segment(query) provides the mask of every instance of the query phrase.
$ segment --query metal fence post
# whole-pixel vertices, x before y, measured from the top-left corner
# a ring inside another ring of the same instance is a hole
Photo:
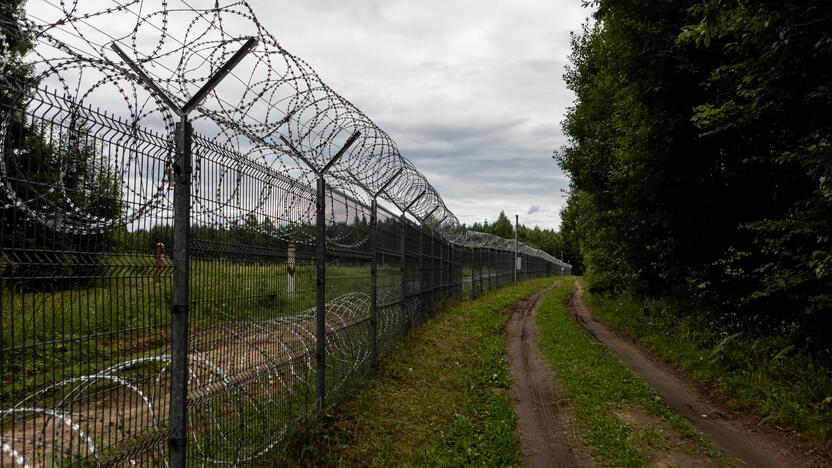
[[[487,264],[489,269],[488,274],[489,272],[488,279],[488,286],[489,290],[493,290],[492,278],[493,274],[493,270],[492,249],[488,247],[487,254]]]
[[[446,242],[447,257],[446,262],[447,279],[446,286],[446,296],[449,298],[456,295],[456,279],[453,264],[454,254],[451,242]]]
[[[456,296],[456,269],[454,265],[454,257],[455,259],[453,243],[448,242],[448,278],[450,278],[450,283],[448,283],[448,296]]]
[[[326,277],[325,273],[326,259],[326,183],[324,177],[329,170],[346,152],[359,137],[361,132],[355,132],[346,141],[339,151],[320,169],[308,159],[285,138],[281,134],[280,138],[289,150],[309,167],[317,175],[316,200],[316,252],[315,256],[316,274],[316,344],[315,348],[316,368],[316,414],[319,419],[324,413],[326,392],[325,381],[326,341]]]
[[[455,246],[456,254],[454,257],[456,260],[455,268],[457,295],[462,297],[464,290],[464,276],[463,272],[464,268],[464,264],[465,248],[460,245],[459,246]],[[472,280],[473,282],[473,275]]]
[[[373,200],[370,206],[370,254],[372,258],[370,262],[370,366],[374,371],[378,369],[378,196],[388,188],[405,169],[399,169],[396,173],[385,182],[378,191],[373,194]],[[402,259],[404,259],[404,250],[402,250]],[[404,300],[404,291],[402,291],[402,300]],[[402,231],[402,238],[404,238],[404,231]],[[370,191],[366,186],[364,190]]]
[[[450,242],[446,242],[446,248],[448,253],[447,258],[447,266],[446,264],[448,278],[446,288],[446,295],[448,298],[455,297],[457,293],[456,290],[456,280],[455,269],[453,268],[453,264],[454,254],[452,245]]]
[[[177,468],[185,466],[187,451],[187,412],[190,290],[190,222],[192,159],[192,129],[188,116],[206,97],[256,45],[257,38],[248,38],[226,63],[222,65],[182,107],[153,81],[141,67],[114,43],[110,47],[151,90],[153,94],[179,116],[175,127],[174,192],[174,224],[173,228],[174,252],[174,267],[171,298],[171,394],[169,406],[170,422],[168,465]]]
[[[472,298],[478,297],[476,277],[477,268],[477,264],[476,247],[470,247],[471,257],[471,274],[472,294]],[[467,249],[463,246],[463,252]]]
[[[480,295],[484,292],[483,289],[482,264],[483,263],[482,258],[482,249],[478,247],[473,248],[475,258],[476,258],[478,286],[479,287],[478,291],[478,295]],[[472,275],[474,274],[472,271]]]
[[[425,287],[425,280],[424,257],[424,240],[423,229],[420,223],[419,230],[419,248],[418,252],[419,264],[419,290],[421,306],[422,310],[426,309],[425,299],[425,295],[424,291]]]
[[[402,339],[406,336],[409,325],[409,314],[405,304],[406,292],[406,277],[405,273],[406,249],[406,214],[427,192],[426,188],[407,205],[401,209],[400,223],[401,223],[401,262],[402,312],[402,323],[401,327]],[[419,268],[421,275],[421,258]],[[401,173],[401,169],[397,174]],[[420,292],[421,294],[421,285]],[[421,242],[420,247],[421,250]]]
[[[368,187],[360,183],[357,178],[348,170],[347,171],[353,178],[357,184],[363,188],[366,192],[372,195],[371,206],[369,238],[369,250],[371,257],[371,280],[370,288],[371,292],[370,311],[370,322],[369,339],[371,370],[377,370],[378,358],[378,302],[377,286],[378,252],[377,240],[378,232],[378,198],[395,180],[405,169],[401,168],[378,189],[375,193]],[[382,252],[382,263],[384,258]]]
[[[316,253],[315,257],[316,269],[316,286],[317,290],[316,307],[316,391],[317,401],[316,410],[319,417],[323,414],[325,403],[325,386],[326,332],[325,319],[326,285],[325,278],[326,256],[325,245],[326,241],[325,182],[322,172],[317,178],[316,215]]]
[[[172,291],[171,344],[171,377],[169,459],[171,466],[185,466],[187,444],[186,421],[188,361],[187,363],[190,293],[190,276],[189,272],[190,260],[190,219],[191,159],[192,129],[187,117],[183,115],[177,123],[175,131],[176,149],[174,172],[174,230],[173,234],[174,246],[174,265]]]
[[[514,265],[511,267],[514,273],[513,278],[513,282],[517,284],[518,276],[517,262],[518,258],[518,246],[519,224],[519,215],[515,215],[515,227],[514,250]]]
[[[446,266],[447,258],[444,240],[440,238],[438,243],[439,245],[439,277],[438,281],[439,291],[439,303],[443,304],[446,298],[447,290],[447,279]]]
[[[446,272],[447,277],[446,288],[446,296],[449,298],[456,295],[456,279],[454,270],[453,265],[453,260],[454,258],[452,246],[450,242],[446,242],[445,247],[447,252],[446,265]]]
[[[370,227],[369,238],[371,261],[371,290],[370,313],[370,352],[371,368],[374,372],[377,368],[377,211],[378,209],[376,196],[372,198],[371,205]]]
[[[434,234],[431,229],[430,236],[430,279],[429,283],[430,301],[431,306],[430,309],[430,315],[432,316],[435,312],[435,291],[436,283],[435,279],[436,267],[436,258],[434,246]]]
[[[400,270],[401,292],[401,335],[403,339],[406,335],[407,309],[406,307],[407,291],[406,262],[406,221],[405,214],[403,211],[400,217],[400,227],[401,231],[400,240]]]
[[[477,250],[479,274],[480,294],[485,293],[485,280],[483,276],[483,272],[487,259],[484,254],[484,249],[478,246]]]
[[[454,273],[453,262],[453,251],[452,246],[450,242],[445,242],[445,247],[447,252],[446,265],[447,276],[446,287],[446,297],[450,298],[451,296],[457,294],[455,293],[456,287],[456,282]]]

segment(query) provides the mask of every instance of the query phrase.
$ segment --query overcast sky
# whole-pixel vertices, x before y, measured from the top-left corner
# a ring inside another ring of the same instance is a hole
[[[311,0],[307,1],[251,0],[258,17],[286,49],[308,62],[329,86],[355,104],[396,140],[400,150],[432,183],[461,222],[470,223],[487,218],[493,222],[500,210],[519,215],[521,223],[557,228],[567,180],[551,158],[552,151],[565,142],[559,125],[573,98],[561,79],[569,51],[569,32],[578,29],[590,12],[580,7],[581,0],[406,0]]]

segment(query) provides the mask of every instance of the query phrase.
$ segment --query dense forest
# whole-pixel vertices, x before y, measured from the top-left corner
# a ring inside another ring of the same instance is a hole
[[[828,359],[832,318],[832,2],[827,0],[673,0],[593,0],[585,3],[595,14],[572,39],[572,52],[564,79],[577,97],[562,126],[570,142],[555,152],[556,161],[572,180],[561,228],[566,250],[582,257],[589,286],[594,292],[624,293],[670,301],[676,314],[703,314],[702,323],[787,337],[800,347]]]

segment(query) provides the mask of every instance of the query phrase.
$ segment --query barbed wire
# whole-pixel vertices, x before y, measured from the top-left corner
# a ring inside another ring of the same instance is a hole
[[[394,140],[354,105],[327,86],[307,63],[287,51],[257,18],[249,4],[243,1],[215,2],[211,8],[197,8],[182,0],[84,1],[31,0],[26,11],[2,19],[4,31],[14,31],[18,23],[36,45],[21,66],[33,70],[32,81],[72,97],[79,109],[103,106],[116,112],[135,133],[148,129],[155,130],[172,146],[173,115],[109,48],[114,42],[131,54],[150,77],[180,104],[185,103],[250,36],[258,37],[257,45],[231,74],[233,78],[201,102],[197,109],[195,128],[204,140],[233,149],[248,159],[308,187],[313,187],[315,174],[280,139],[284,136],[317,169],[322,168],[354,133],[361,132],[358,140],[327,174],[328,187],[368,206],[370,195],[395,175],[395,179],[379,197],[395,206],[406,207],[419,197],[408,212],[451,242],[466,246],[513,250],[515,242],[466,230],[423,174],[399,152]],[[153,209],[158,209],[167,181],[151,179],[150,175],[131,170],[130,164],[139,158],[126,161],[120,169],[121,180],[135,198],[130,201],[134,209],[117,219],[92,219],[78,215],[55,220],[38,213],[31,200],[16,198],[13,202],[52,227],[68,231],[99,231],[131,223]],[[522,245],[517,248],[526,254],[561,262],[541,251]],[[149,186],[140,193],[132,187],[138,179]],[[130,143],[137,148],[142,144],[138,137]],[[310,219],[305,212],[296,221]],[[116,98],[125,105],[113,107]],[[0,70],[10,65],[0,62]]]

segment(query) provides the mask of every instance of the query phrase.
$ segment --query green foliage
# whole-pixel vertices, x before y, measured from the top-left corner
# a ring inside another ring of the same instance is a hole
[[[3,241],[4,257],[0,264],[0,276],[13,278],[9,283],[28,288],[61,287],[70,282],[87,281],[102,258],[100,253],[109,249],[114,233],[94,232],[79,234],[51,230],[33,219],[17,202],[25,199],[30,210],[58,219],[65,217],[117,219],[123,210],[120,183],[88,128],[81,126],[66,132],[55,123],[32,118],[26,112],[27,95],[37,85],[31,79],[31,70],[23,63],[23,58],[33,45],[30,35],[22,28],[19,20],[24,14],[22,0],[4,0],[0,5],[0,12],[3,16],[0,49],[4,57],[4,66],[0,83],[0,119],[3,123],[2,142],[3,176],[5,184],[0,189],[0,231]],[[15,197],[10,196],[9,189],[15,193]]]
[[[6,185],[0,191],[0,196],[6,198],[6,187],[11,188],[18,199],[27,201],[27,209],[56,217],[70,217],[117,219],[123,210],[120,182],[114,175],[105,157],[84,128],[70,134],[55,134],[51,126],[40,122],[27,122],[25,116],[12,112],[4,138],[2,157],[4,161]],[[51,229],[30,217],[26,210],[15,204],[9,204],[0,210],[0,229],[3,235],[3,248],[6,262],[0,266],[0,275],[10,278],[11,283],[28,288],[63,286],[71,282],[86,281],[93,275],[103,258],[99,253],[111,250],[114,232],[68,233]],[[49,285],[45,284],[44,278],[50,278]]]
[[[509,220],[504,211],[500,211],[497,220],[493,223],[489,223],[486,219],[482,224],[478,223],[475,223],[469,228],[474,231],[488,233],[507,239],[514,239],[515,233],[513,222]]]
[[[584,264],[581,246],[581,236],[579,230],[583,227],[578,223],[585,218],[579,217],[581,210],[579,206],[581,198],[576,194],[567,198],[567,204],[561,211],[560,240],[562,247],[562,255],[561,259],[572,265],[572,273],[576,275],[582,275],[585,269]]]
[[[130,255],[129,267],[123,254],[105,257],[99,268],[104,270],[88,287],[20,292],[13,290],[0,292],[0,326],[4,331],[0,345],[7,359],[0,371],[0,406],[8,406],[44,385],[44,378],[95,373],[103,367],[135,356],[137,340],[161,353],[169,342],[170,266],[168,261],[157,283],[155,276],[155,260],[149,249],[145,255]],[[234,262],[230,248],[219,252],[195,249],[195,257],[191,264],[192,282],[202,286],[203,295],[196,296],[191,318],[192,325],[200,328],[223,322],[264,320],[291,315],[315,306],[316,294],[288,294],[285,256],[272,262]],[[346,266],[331,262],[326,267],[326,296],[329,301],[348,292],[369,293],[369,266]],[[296,268],[296,291],[314,291],[316,276],[314,265],[299,259]],[[381,288],[398,283],[399,270],[379,268],[378,281]],[[154,235],[172,232],[166,227],[151,231]],[[31,343],[40,343],[37,353],[31,352]],[[247,291],[244,298],[239,297],[240,291]],[[98,336],[96,340],[88,340],[88,336]],[[239,245],[235,250],[239,259]],[[127,334],[123,330],[137,330]]]
[[[22,94],[28,87],[28,82],[32,71],[23,62],[23,57],[33,46],[32,39],[28,33],[20,27],[21,23],[11,19],[19,19],[25,14],[23,7],[25,0],[0,0],[0,18],[4,18],[0,23],[0,34],[3,38],[0,42],[0,54],[3,58],[2,81],[0,88],[0,108],[6,109],[4,105],[17,101]]]
[[[832,317],[832,116],[832,4],[825,0],[782,1],[692,0],[670,2],[596,0],[596,19],[573,36],[571,61],[564,78],[577,97],[562,126],[571,141],[554,156],[571,178],[570,198],[564,211],[562,230],[567,251],[580,251],[592,290],[619,290],[650,297],[665,297],[689,305],[679,310],[705,309],[720,320],[768,334],[788,328],[791,340],[812,340],[814,351],[828,355]]]
[[[503,211],[501,211],[497,219],[491,228],[494,235],[504,238],[509,239],[513,239],[515,234],[513,223],[509,220]]]

